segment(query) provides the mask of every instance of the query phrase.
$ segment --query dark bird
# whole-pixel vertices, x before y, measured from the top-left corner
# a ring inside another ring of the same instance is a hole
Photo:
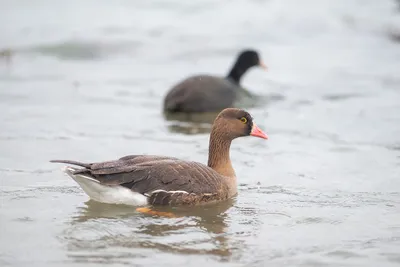
[[[246,50],[241,52],[232,68],[226,77],[221,77],[209,75],[198,75],[189,77],[172,87],[164,99],[164,112],[173,113],[192,113],[215,112],[219,112],[225,108],[232,107],[237,103],[247,99],[252,100],[252,94],[245,89],[241,87],[240,83],[241,79],[248,69],[254,66],[260,66],[265,69],[267,68],[260,58],[258,53],[253,50]]]

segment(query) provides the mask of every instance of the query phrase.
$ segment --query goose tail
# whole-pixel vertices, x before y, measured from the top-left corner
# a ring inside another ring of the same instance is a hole
[[[120,186],[113,186],[105,185],[101,184],[98,180],[93,177],[87,172],[79,172],[83,170],[75,167],[67,166],[62,167],[62,171],[72,178],[92,200],[103,203],[112,204],[122,204],[136,206],[143,206],[148,204],[148,198],[142,194],[134,192],[127,188]],[[59,163],[63,163],[72,164],[71,161],[56,161]],[[79,162],[73,162],[80,164],[73,164],[80,166],[85,167]]]

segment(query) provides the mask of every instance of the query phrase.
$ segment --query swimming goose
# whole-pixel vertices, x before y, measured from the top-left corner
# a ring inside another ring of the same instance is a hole
[[[196,205],[225,200],[237,194],[236,174],[232,166],[229,153],[232,140],[243,136],[253,136],[268,139],[267,135],[255,124],[250,114],[244,110],[233,108],[228,108],[221,111],[214,121],[209,141],[209,153],[207,165],[192,161],[187,161],[172,157],[149,155],[128,155],[117,160],[95,163],[85,163],[67,160],[51,160],[51,162],[62,163],[81,167],[66,166],[63,171],[74,179],[91,199],[100,202],[114,204],[124,204],[136,206],[155,205]]]

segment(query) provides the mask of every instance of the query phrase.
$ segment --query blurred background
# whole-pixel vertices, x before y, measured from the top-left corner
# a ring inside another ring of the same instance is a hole
[[[216,266],[399,266],[400,260],[400,2],[392,0],[338,0],[132,1],[100,1],[0,0],[0,266],[160,266],[201,266],[208,263]],[[162,113],[163,98],[171,86],[188,75],[208,73],[225,76],[240,51],[245,48],[256,49],[268,67],[268,73],[256,68],[246,73],[242,83],[249,91],[265,96],[265,103],[249,110],[257,123],[271,138],[266,142],[253,137],[233,142],[231,155],[239,183],[239,194],[232,202],[194,211],[188,216],[176,220],[139,215],[132,208],[92,203],[71,178],[61,173],[60,166],[47,162],[53,158],[74,159],[88,162],[113,159],[130,154],[160,154],[207,162],[209,125],[166,120]]]

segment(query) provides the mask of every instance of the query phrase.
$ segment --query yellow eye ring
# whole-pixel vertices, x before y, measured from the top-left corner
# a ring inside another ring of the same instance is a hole
[[[246,124],[247,122],[247,118],[243,117],[239,120],[243,123]]]

